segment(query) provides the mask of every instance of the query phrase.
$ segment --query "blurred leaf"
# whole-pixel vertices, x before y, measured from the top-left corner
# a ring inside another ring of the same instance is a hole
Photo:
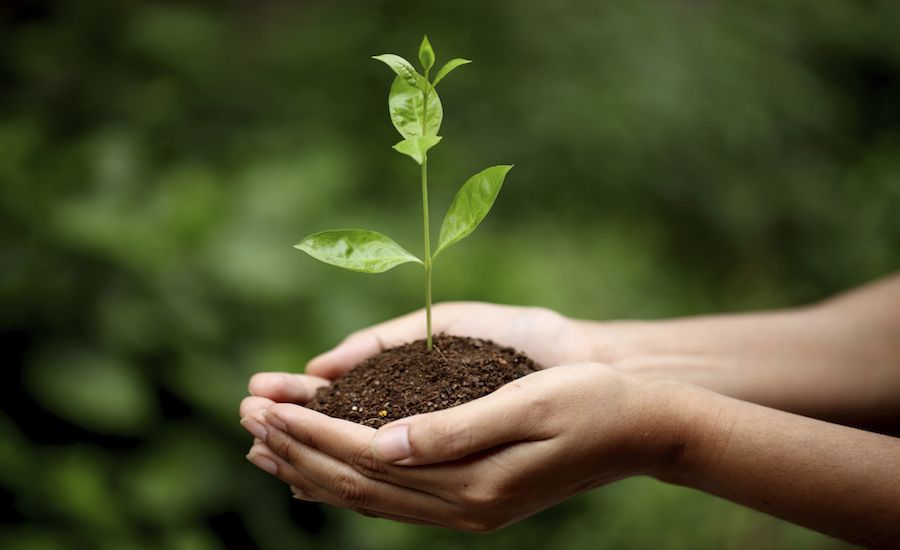
[[[251,375],[258,370],[287,370],[285,369],[267,369],[265,364],[245,364],[241,362],[236,365],[232,361],[224,365],[217,357],[202,355],[195,352],[181,359],[177,365],[168,371],[166,381],[176,394],[198,411],[203,411],[213,416],[221,426],[236,428],[233,421],[241,399],[247,395],[247,383]],[[299,359],[290,370],[296,370],[301,363]]]
[[[223,65],[219,59],[228,40],[228,33],[217,13],[191,6],[177,4],[171,5],[146,4],[137,6],[135,16],[129,19],[130,24],[125,33],[128,42],[140,52],[165,67],[174,69],[190,78],[205,76],[212,70]],[[193,55],[183,55],[189,51]]]
[[[445,249],[469,235],[482,221],[490,210],[498,194],[506,176],[512,165],[498,165],[484,170],[476,174],[467,180],[454,198],[441,226],[438,246],[432,257],[436,257]]]
[[[151,353],[166,345],[169,326],[167,317],[169,313],[156,297],[122,284],[112,284],[101,298],[97,299],[97,323],[103,335],[103,340],[116,347]]]
[[[0,548],[7,550],[58,550],[72,547],[66,543],[71,543],[67,533],[60,529],[49,528],[43,525],[27,525],[7,526],[0,525]]]
[[[414,159],[420,166],[425,160],[428,150],[436,145],[442,139],[441,136],[421,136],[406,139],[394,145],[393,148],[401,153],[409,156]]]
[[[385,235],[369,230],[348,229],[344,230],[327,230],[306,237],[294,247],[303,251],[317,259],[326,263],[354,271],[369,273],[380,273],[402,264],[411,262],[422,263],[420,260]]]
[[[109,466],[103,456],[92,450],[78,447],[48,450],[43,458],[47,461],[40,479],[43,498],[41,503],[33,502],[29,504],[33,507],[38,505],[52,508],[74,523],[91,526],[96,529],[111,530],[121,527],[124,523],[123,510],[113,489]]]
[[[178,531],[166,536],[162,546],[167,549],[172,550],[214,550],[228,548],[228,546],[211,532],[206,531],[202,528]]]
[[[224,293],[234,298],[277,304],[305,295],[310,273],[297,267],[303,262],[285,242],[289,235],[314,224],[321,218],[321,223],[333,223],[333,217],[326,218],[332,204],[347,203],[346,196],[353,193],[352,186],[359,178],[346,146],[319,142],[316,146],[305,149],[300,155],[282,156],[268,154],[245,162],[229,186],[227,206],[216,218],[217,230],[204,251],[201,263],[210,267],[208,275]]]
[[[157,410],[154,395],[134,365],[112,357],[77,349],[67,349],[40,356],[30,365],[26,382],[30,392],[43,407],[68,421],[93,431],[112,434],[135,435],[146,431],[156,419]]]
[[[216,512],[225,505],[225,496],[230,490],[228,464],[233,449],[224,447],[198,424],[185,424],[171,428],[158,439],[141,449],[130,466],[126,484],[131,506],[139,516],[163,525],[186,525],[196,520]]]
[[[32,444],[27,441],[8,417],[0,413],[0,486],[19,488],[21,486],[28,483],[34,465],[36,452]]]
[[[389,93],[389,108],[391,119],[395,127],[404,138],[423,136],[423,112],[424,99],[422,91],[408,84],[398,76],[394,80]],[[436,91],[431,91],[428,96],[428,107],[427,126],[424,135],[436,136],[440,128],[443,116],[443,108],[439,97]]]

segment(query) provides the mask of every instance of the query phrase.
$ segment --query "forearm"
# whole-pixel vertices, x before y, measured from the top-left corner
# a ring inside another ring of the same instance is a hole
[[[688,388],[678,410],[682,433],[686,439],[685,452],[657,477],[663,480],[698,489],[825,533],[866,546],[898,547],[900,540],[900,439],[827,423],[739,401],[696,388]]]
[[[686,381],[731,396],[780,409],[837,421],[889,428],[900,416],[900,277],[895,277],[812,307],[764,313],[712,316],[648,322],[579,323],[592,349],[593,360],[603,361],[638,375]]]

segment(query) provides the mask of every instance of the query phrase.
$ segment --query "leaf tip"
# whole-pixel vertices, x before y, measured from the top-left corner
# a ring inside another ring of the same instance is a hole
[[[423,68],[427,73],[435,63],[435,53],[426,33],[423,38],[419,48],[418,56]]]

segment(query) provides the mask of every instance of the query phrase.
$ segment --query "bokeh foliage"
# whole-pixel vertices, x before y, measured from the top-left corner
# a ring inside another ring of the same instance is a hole
[[[420,270],[409,266],[372,279],[321,265],[290,248],[299,237],[319,228],[364,225],[391,235],[416,252],[419,208],[414,167],[389,147],[396,140],[386,114],[386,75],[368,56],[390,50],[411,56],[427,31],[442,61],[456,55],[477,60],[443,88],[447,139],[432,154],[432,200],[438,220],[464,177],[495,161],[517,165],[480,235],[442,256],[434,297],[545,305],[574,316],[597,318],[651,317],[793,305],[806,302],[898,269],[900,247],[900,3],[890,0],[703,2],[343,1],[180,2],[15,0],[0,7],[0,314],[5,372],[0,418],[0,548],[423,548],[526,548],[539,540],[548,547],[832,547],[835,541],[701,494],[637,478],[582,496],[499,533],[480,537],[394,524],[289,501],[286,489],[243,461],[249,441],[237,424],[236,409],[249,375],[258,370],[301,370],[307,359],[353,330],[421,306]]]

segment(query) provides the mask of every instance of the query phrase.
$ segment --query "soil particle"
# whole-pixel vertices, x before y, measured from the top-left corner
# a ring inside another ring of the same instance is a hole
[[[389,422],[408,416],[449,408],[481,397],[516,379],[541,369],[530,358],[512,348],[499,346],[488,340],[440,334],[434,338],[434,350],[428,353],[424,339],[387,350],[364,361],[328,386],[319,389],[315,397],[305,406],[330,416],[348,420],[376,428]]]

